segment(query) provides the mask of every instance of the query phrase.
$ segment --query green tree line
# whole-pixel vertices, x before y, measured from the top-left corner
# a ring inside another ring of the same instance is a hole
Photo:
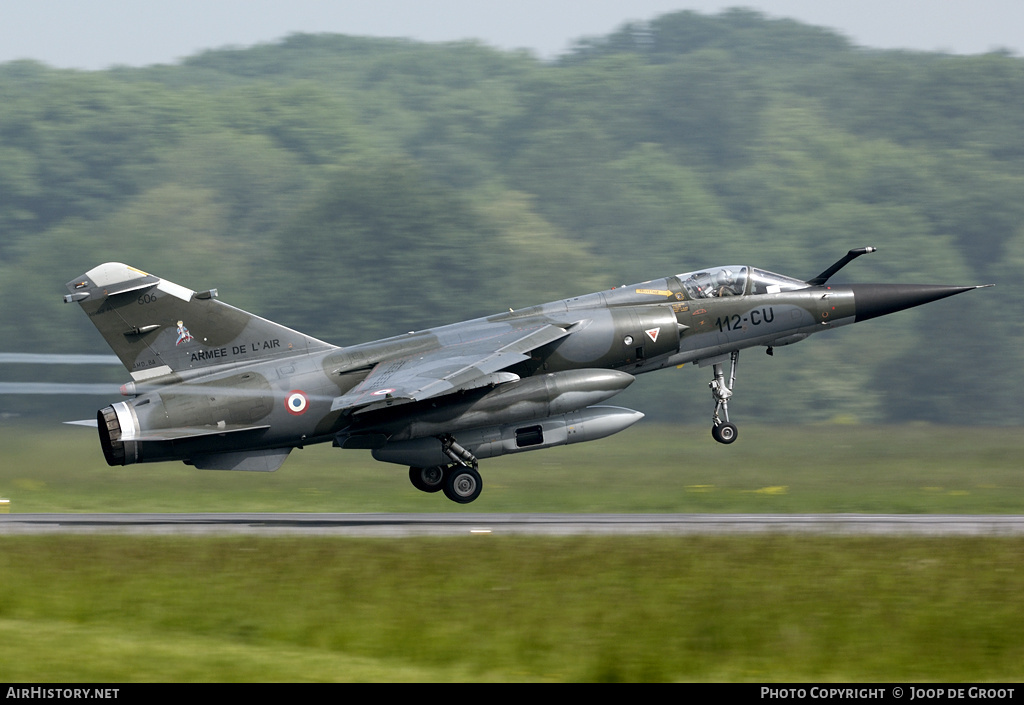
[[[1005,52],[974,56],[866,50],[827,30],[734,9],[718,15],[677,12],[583,41],[552,62],[471,42],[437,44],[333,35],[293,35],[273,44],[204,52],[173,65],[80,72],[24,61],[0,64],[0,290],[3,351],[104,353],[103,342],[79,312],[61,304],[62,284],[102,261],[122,261],[196,289],[218,287],[225,301],[342,345],[716,264],[750,264],[806,279],[855,246],[874,245],[881,251],[850,266],[838,279],[919,283],[996,283],[998,287],[815,338],[766,358],[748,352],[740,371],[737,413],[774,421],[852,420],[1024,424],[1020,269],[1024,260],[1024,61]],[[712,409],[703,370],[635,385],[636,406],[667,420],[704,421]],[[3,365],[0,380],[40,376],[86,381],[114,372]],[[0,396],[2,413],[49,413],[67,400]]]

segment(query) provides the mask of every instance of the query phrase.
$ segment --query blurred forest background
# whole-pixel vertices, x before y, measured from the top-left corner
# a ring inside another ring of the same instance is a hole
[[[684,12],[626,26],[606,37],[587,39],[553,62],[472,43],[433,44],[335,35],[294,35],[270,45],[205,52],[172,65],[82,73],[19,60],[0,67],[0,352],[108,353],[104,343],[78,308],[62,304],[63,284],[104,260],[122,261],[197,290],[218,287],[222,300],[341,346],[716,264],[748,264],[802,278],[812,277],[853,247],[871,245],[881,250],[850,265],[834,281],[998,285],[779,349],[773,359],[753,350],[741,358],[734,420],[963,423],[1009,425],[1024,424],[1021,268],[1024,264],[1024,60],[1003,52],[974,56],[868,50],[829,31],[740,9],[713,16]],[[709,371],[688,369],[643,376],[621,400],[661,420],[710,422]],[[3,417],[81,418],[112,398],[21,394],[0,396]],[[0,381],[124,382],[128,374],[120,368],[0,364]]]

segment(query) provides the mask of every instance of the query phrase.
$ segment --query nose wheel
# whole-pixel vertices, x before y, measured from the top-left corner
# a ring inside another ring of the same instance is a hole
[[[713,416],[712,437],[720,443],[729,444],[736,440],[738,433],[737,426],[729,421],[728,410],[728,401],[732,397],[738,363],[739,351],[733,351],[730,356],[730,375],[727,383],[721,362],[713,364],[714,378],[709,384],[715,403]]]
[[[725,422],[712,427],[712,435],[714,439],[720,443],[727,444],[734,442],[737,436],[738,432],[736,425],[729,422]]]

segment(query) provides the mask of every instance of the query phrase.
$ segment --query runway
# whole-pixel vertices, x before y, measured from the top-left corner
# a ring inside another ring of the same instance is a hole
[[[331,536],[392,537],[492,535],[532,535],[557,536],[580,535],[729,535],[774,533],[861,536],[1024,536],[1024,515],[879,515],[857,514],[622,514],[444,513],[429,514],[407,513],[237,513],[191,513],[187,514],[0,514],[0,535],[63,534]]]

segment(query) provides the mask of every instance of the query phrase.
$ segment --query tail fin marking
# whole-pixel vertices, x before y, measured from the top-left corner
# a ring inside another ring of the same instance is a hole
[[[99,265],[66,285],[70,294],[64,297],[65,303],[78,302],[114,352],[137,381],[171,373],[223,364],[238,364],[332,348],[329,344],[218,301],[214,290],[199,293],[124,264],[111,262]]]

